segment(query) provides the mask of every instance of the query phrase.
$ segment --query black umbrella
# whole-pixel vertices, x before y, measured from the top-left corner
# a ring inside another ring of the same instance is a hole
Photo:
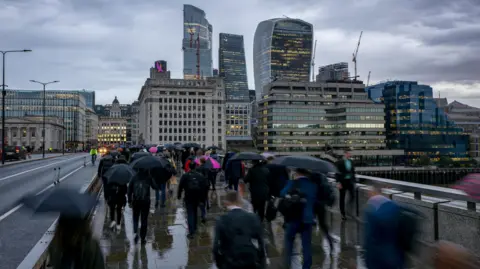
[[[180,145],[181,147],[182,143],[180,142],[175,142],[174,145]]]
[[[282,165],[287,167],[291,167],[309,170],[325,174],[332,172],[335,173],[337,172],[337,168],[331,163],[311,156],[281,156],[273,159],[271,163],[276,164]]]
[[[147,170],[156,169],[160,168],[160,169],[168,167],[170,165],[169,161],[164,158],[160,157],[150,156],[147,156],[140,158],[132,162],[130,165],[134,170],[143,169]]]
[[[22,202],[28,207],[32,209],[37,213],[45,213],[49,212],[54,213],[59,213],[67,217],[80,218],[86,217],[96,204],[96,197],[86,193],[80,193],[76,189],[60,187],[56,187],[54,190],[44,195],[28,196],[22,199]]]
[[[185,143],[187,144],[183,144],[183,148],[189,149],[190,148],[201,148],[201,146],[199,144],[195,143]]]
[[[171,144],[166,144],[162,147],[165,147],[163,148],[169,150],[173,150],[177,147],[175,145]]]
[[[115,164],[109,169],[107,171],[104,175],[107,179],[108,184],[109,183],[116,183],[120,185],[125,185],[129,183],[131,178],[135,175],[135,172],[129,165],[125,164]]]
[[[211,146],[207,147],[207,150],[221,150],[221,148],[216,146]]]
[[[231,157],[229,160],[233,161],[234,160],[265,160],[265,158],[261,155],[257,153],[251,152],[240,152],[242,153],[238,153]]]
[[[150,156],[151,156],[151,153],[147,152],[138,152],[133,154],[131,159],[130,162],[133,162],[143,157]]]

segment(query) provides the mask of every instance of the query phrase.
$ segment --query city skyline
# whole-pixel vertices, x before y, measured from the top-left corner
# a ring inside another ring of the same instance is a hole
[[[380,3],[376,1],[347,2],[346,8],[338,9],[338,3],[328,0],[320,3],[309,1],[290,3],[283,1],[265,1],[259,4],[249,0],[239,3],[185,1],[204,10],[213,30],[213,68],[218,68],[218,32],[244,34],[249,87],[253,90],[253,36],[259,22],[284,15],[313,23],[317,45],[316,67],[343,61],[348,62],[352,72],[351,55],[355,48],[359,32],[364,31],[358,59],[359,77],[366,81],[368,72],[372,71],[370,84],[389,79],[404,80],[415,80],[433,87],[435,97],[440,90],[442,97],[475,105],[480,96],[475,90],[480,88],[478,72],[474,67],[480,64],[478,25],[480,19],[472,14],[479,11],[479,6],[468,5],[468,1],[447,2],[443,5],[430,5],[431,0],[426,0],[419,4],[388,1]],[[6,83],[13,89],[36,90],[27,80],[34,79],[57,79],[63,82],[48,88],[64,90],[86,89],[96,91],[97,104],[109,103],[116,92],[121,92],[126,103],[131,103],[137,96],[152,60],[164,59],[170,63],[169,68],[175,78],[183,78],[182,39],[183,18],[182,13],[183,3],[151,3],[137,4],[122,0],[103,4],[90,1],[73,1],[69,3],[46,1],[5,1],[0,4],[0,15],[12,23],[0,25],[0,34],[7,37],[1,49],[32,49],[33,53],[22,55],[11,55],[7,56]],[[389,16],[387,10],[398,10],[398,16]],[[163,12],[158,15],[159,7]]]

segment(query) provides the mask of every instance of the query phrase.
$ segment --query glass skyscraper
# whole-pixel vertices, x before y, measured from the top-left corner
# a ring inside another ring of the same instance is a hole
[[[212,63],[212,38],[213,28],[206,18],[206,15],[204,11],[192,5],[184,5],[184,33],[182,46],[184,57],[184,66],[183,71],[185,79],[194,79],[198,78],[211,77],[213,72]],[[196,54],[198,50],[199,55]]]
[[[404,149],[409,160],[415,159],[423,155],[428,156],[435,159],[441,156],[448,156],[457,161],[466,160],[468,155],[469,137],[464,133],[463,129],[457,126],[449,119],[442,108],[437,107],[432,95],[432,88],[427,85],[420,85],[416,82],[406,81],[394,81],[376,85],[375,89],[383,88],[382,93],[386,116],[387,145],[393,149]]]
[[[242,101],[249,102],[249,91],[248,87],[246,66],[244,44],[244,40],[242,35],[237,35],[224,33],[220,33],[219,38],[220,38],[219,47],[219,76],[224,78],[225,89],[227,101]]]
[[[257,100],[261,99],[264,86],[271,82],[276,80],[299,81],[309,81],[311,69],[313,30],[312,24],[306,22],[298,19],[284,18],[276,18],[261,22],[257,27],[254,38],[254,69],[255,87]]]

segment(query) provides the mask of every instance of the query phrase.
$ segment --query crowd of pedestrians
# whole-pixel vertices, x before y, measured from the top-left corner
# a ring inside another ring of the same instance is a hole
[[[212,253],[214,261],[218,269],[266,269],[269,263],[265,239],[269,223],[278,218],[283,222],[284,236],[283,268],[290,268],[297,235],[301,238],[302,268],[306,269],[313,268],[312,239],[314,228],[318,225],[329,245],[329,255],[333,255],[335,248],[335,238],[330,234],[326,219],[327,213],[337,202],[343,221],[356,221],[353,204],[356,184],[355,168],[348,152],[334,166],[325,164],[315,158],[302,156],[277,157],[270,154],[242,153],[227,153],[221,158],[214,149],[207,151],[192,147],[180,153],[174,151],[150,152],[144,151],[131,155],[120,151],[107,153],[98,163],[98,176],[102,179],[105,199],[109,207],[110,229],[120,231],[122,221],[123,209],[128,205],[132,210],[134,243],[146,244],[147,228],[151,205],[150,191],[155,191],[155,207],[166,207],[167,197],[177,190],[176,197],[183,205],[187,214],[188,238],[193,239],[196,235],[198,222],[207,222],[207,213],[209,209],[209,193],[216,193],[217,177],[224,181],[226,193],[222,200],[227,212],[216,219]],[[408,255],[416,251],[414,246],[421,217],[420,213],[399,204],[382,195],[381,186],[373,186],[365,208],[364,240],[361,247],[366,269],[406,269]],[[97,240],[92,237],[90,228],[85,217],[77,218],[61,214],[55,234],[51,262],[54,268],[104,268],[104,260]],[[462,248],[443,241],[438,246],[433,261],[435,268],[470,268],[472,255]],[[327,180],[327,173],[335,171],[336,185]],[[94,165],[97,158],[91,157]],[[177,177],[181,175],[177,186]]]

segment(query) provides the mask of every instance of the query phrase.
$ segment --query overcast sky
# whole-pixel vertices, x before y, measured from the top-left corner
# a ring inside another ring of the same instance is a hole
[[[122,104],[136,99],[154,61],[161,59],[166,60],[174,78],[182,78],[183,61],[181,48],[183,23],[183,3],[192,4],[204,10],[214,30],[213,58],[214,68],[218,67],[218,34],[222,32],[245,35],[245,42],[249,85],[253,90],[253,38],[256,27],[260,21],[285,15],[289,17],[302,19],[314,25],[317,47],[316,66],[343,61],[349,62],[352,74],[351,56],[356,46],[360,31],[364,31],[358,57],[358,73],[365,82],[371,70],[371,83],[391,79],[414,80],[434,86],[436,96],[440,90],[442,96],[480,107],[480,2],[476,0],[366,0],[244,0],[240,1],[196,0],[187,1],[163,0],[0,0],[0,50],[32,48],[32,53],[7,55],[6,84],[15,89],[35,89],[39,86],[27,82],[31,79],[42,81],[60,80],[60,84],[52,85],[49,89],[63,89],[67,90],[84,89],[97,91],[97,103],[110,103],[116,94]]]

